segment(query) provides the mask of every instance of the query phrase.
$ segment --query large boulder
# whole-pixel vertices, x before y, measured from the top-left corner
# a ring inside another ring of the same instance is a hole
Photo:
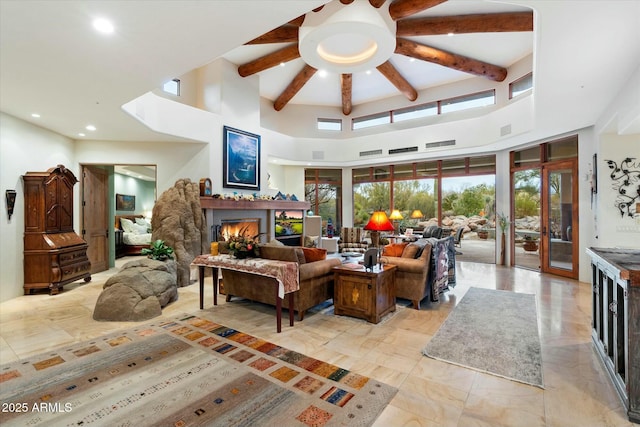
[[[160,195],[153,208],[152,225],[152,240],[162,239],[166,245],[173,248],[177,264],[177,284],[181,287],[190,285],[190,265],[195,257],[207,251],[208,245],[205,218],[200,205],[199,184],[192,182],[188,179],[179,179],[175,184]]]
[[[160,315],[164,306],[178,299],[176,272],[176,264],[173,260],[165,261],[160,261],[148,259],[141,259],[125,263],[120,271],[112,276],[105,282],[102,292],[97,300],[93,315],[94,320],[103,321],[141,321],[150,319]]]

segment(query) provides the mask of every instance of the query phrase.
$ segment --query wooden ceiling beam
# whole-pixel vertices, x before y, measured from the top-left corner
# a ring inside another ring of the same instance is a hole
[[[353,3],[354,0],[340,0],[340,4],[341,2],[342,4],[347,5]]]
[[[287,87],[281,94],[274,102],[274,110],[279,111],[283,109],[287,104],[298,92],[308,81],[316,72],[317,70],[309,65],[305,64],[304,68],[298,73]]]
[[[480,14],[434,17],[427,17],[399,20],[397,23],[397,37],[404,37],[435,35],[471,33],[502,32],[514,32],[533,31],[533,12],[513,12],[511,13],[485,14]]]
[[[300,56],[297,44],[293,44],[284,48],[261,57],[238,67],[238,72],[240,76],[245,77],[252,75],[286,62],[299,58]]]
[[[342,111],[344,115],[349,115],[352,110],[352,74],[341,74],[341,84],[342,106]]]
[[[304,14],[288,22],[287,24],[299,27],[302,25],[305,19],[306,15]]]
[[[416,89],[411,86],[411,85],[398,71],[389,61],[387,61],[375,68],[382,74],[403,94],[411,101],[415,101],[418,96]]]
[[[401,19],[438,5],[448,0],[394,0],[389,7],[389,12],[392,19],[395,20]]]
[[[384,4],[386,0],[369,0],[369,3],[375,8],[379,8]]]
[[[264,44],[275,43],[287,43],[298,42],[298,35],[299,27],[292,25],[286,24],[268,32],[244,44],[247,45]]]
[[[484,62],[460,55],[448,52],[409,40],[397,37],[395,53],[418,59],[479,76],[485,77],[491,80],[501,82],[506,78],[507,72],[505,68]]]

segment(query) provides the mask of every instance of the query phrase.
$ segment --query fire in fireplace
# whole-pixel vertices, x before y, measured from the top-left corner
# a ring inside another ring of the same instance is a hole
[[[222,219],[217,234],[217,241],[225,241],[229,239],[229,237],[238,236],[254,237],[260,235],[260,218],[245,218],[241,219]]]

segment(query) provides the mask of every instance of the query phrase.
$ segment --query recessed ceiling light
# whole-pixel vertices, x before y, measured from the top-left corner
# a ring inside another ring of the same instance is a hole
[[[282,61],[279,65],[281,66],[279,67],[285,67],[286,64],[283,62]]]
[[[327,76],[327,71],[322,69],[318,71],[318,75],[323,78]]]
[[[114,27],[112,23],[108,20],[103,18],[98,18],[93,21],[93,25],[95,29],[99,32],[106,34],[109,34],[114,32]]]
[[[86,128],[87,130],[91,131],[95,131],[96,129],[96,127],[95,126],[90,124],[91,125],[87,125]]]
[[[78,135],[82,137],[87,136],[83,133],[78,133]]]
[[[416,59],[414,58],[409,58],[409,62],[415,62]]]
[[[449,37],[455,36],[453,35],[455,34],[451,32],[447,34]]]
[[[372,73],[372,71],[371,70],[367,70],[366,73],[367,75],[371,75]]]
[[[35,118],[39,118],[41,117],[40,114],[36,113],[32,113],[31,116]]]

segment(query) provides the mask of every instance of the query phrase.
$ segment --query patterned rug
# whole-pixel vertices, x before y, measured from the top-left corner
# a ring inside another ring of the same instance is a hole
[[[398,389],[372,379],[196,316],[185,315],[172,320],[159,320],[24,360],[0,366],[0,425],[7,426],[302,426],[370,426],[396,393]]]
[[[535,295],[471,287],[423,350],[423,354],[432,358],[543,388],[543,381],[541,347],[537,324],[537,316]]]

